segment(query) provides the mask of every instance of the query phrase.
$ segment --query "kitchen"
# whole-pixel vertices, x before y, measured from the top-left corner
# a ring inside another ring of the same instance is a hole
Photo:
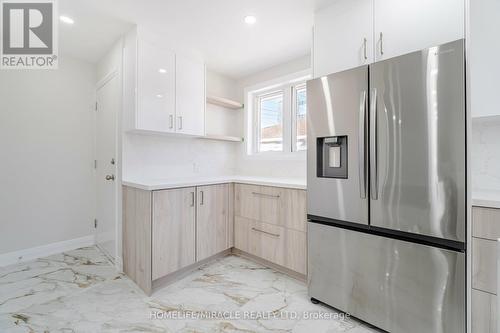
[[[394,1],[390,0],[198,1],[59,1],[53,25],[59,50],[57,70],[0,69],[0,121],[3,151],[0,253],[0,332],[48,331],[105,332],[109,331],[190,332],[497,332],[500,219],[499,141],[500,113],[495,101],[499,65],[494,57],[500,46],[496,37],[500,4],[495,0]],[[31,31],[43,41],[41,32]]]

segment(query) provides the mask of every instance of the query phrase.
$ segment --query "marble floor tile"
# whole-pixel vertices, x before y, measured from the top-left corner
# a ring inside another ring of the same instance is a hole
[[[237,256],[229,256],[205,265],[179,281],[157,291],[149,298],[135,284],[124,275],[116,271],[104,255],[96,247],[88,247],[24,263],[0,268],[0,332],[207,332],[231,333],[272,332],[276,333],[285,332],[323,332],[334,333],[339,332],[360,333],[377,332],[353,319],[336,313],[331,309],[321,305],[314,305],[309,301],[305,284],[278,272]],[[314,319],[306,317],[312,315],[322,317]]]

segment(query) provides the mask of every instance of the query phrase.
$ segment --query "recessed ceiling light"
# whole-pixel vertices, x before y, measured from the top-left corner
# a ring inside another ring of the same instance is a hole
[[[166,69],[160,68],[158,71],[158,72],[163,74],[167,72]]]
[[[70,24],[74,24],[74,20],[72,18],[65,16],[60,16],[60,20],[65,23]]]
[[[244,20],[247,24],[251,25],[255,23],[256,23],[256,17],[252,15],[247,15],[249,16],[245,16]]]
[[[156,97],[159,98],[163,98],[163,95],[161,94],[157,94]]]

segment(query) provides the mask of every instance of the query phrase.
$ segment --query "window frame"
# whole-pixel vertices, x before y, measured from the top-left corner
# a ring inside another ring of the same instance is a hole
[[[286,155],[293,155],[293,156],[305,154],[307,149],[297,150],[297,107],[297,90],[305,87],[310,75],[303,75],[297,78],[257,89],[248,91],[247,96],[249,102],[251,101],[250,106],[247,111],[252,114],[248,118],[249,122],[247,129],[249,135],[252,139],[247,147],[247,154],[255,156],[267,156],[265,157],[277,156],[282,157]],[[283,134],[283,149],[280,151],[260,151],[260,136],[261,132],[260,113],[260,101],[264,98],[280,93],[280,91],[283,95],[283,114],[282,118]]]

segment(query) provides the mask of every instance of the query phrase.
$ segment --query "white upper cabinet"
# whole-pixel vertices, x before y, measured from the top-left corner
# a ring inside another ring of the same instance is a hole
[[[373,62],[373,0],[341,0],[334,3],[328,7],[315,13],[314,36],[313,64],[314,68],[314,76],[318,77],[347,69],[356,67]]]
[[[465,7],[464,0],[374,0],[374,19],[375,61],[386,59],[427,48],[433,46],[464,38],[465,34],[464,24],[465,20]]]
[[[205,67],[203,63],[196,62],[178,55],[176,61],[176,125],[177,123],[176,132],[193,135],[204,135],[205,123]]]
[[[143,129],[164,132],[174,132],[175,102],[175,53],[161,48],[143,39],[137,41],[138,47],[137,96],[138,111],[137,116],[137,129]]]
[[[337,0],[327,7],[315,12],[314,27],[313,60],[314,76],[318,77],[382,60],[463,38],[465,34],[464,24],[465,0]],[[366,37],[366,49],[364,42]]]
[[[500,53],[500,39],[498,36],[500,29],[500,0],[474,0],[470,2],[470,39],[468,55],[469,62],[471,107],[471,111],[472,117],[496,116],[500,115],[500,107],[497,100],[498,90],[498,79],[500,76],[500,64],[497,57]]]
[[[124,129],[129,130],[137,130],[164,133],[174,133],[201,136],[205,135],[204,131],[205,123],[205,65],[201,62],[197,62],[178,55],[165,46],[161,38],[137,29],[130,32],[125,38],[123,56],[123,91]]]

